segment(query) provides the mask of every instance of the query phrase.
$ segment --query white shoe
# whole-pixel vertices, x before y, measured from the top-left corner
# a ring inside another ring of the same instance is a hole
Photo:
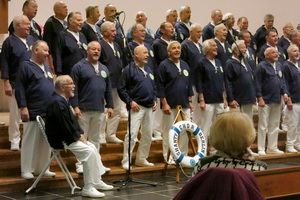
[[[104,167],[105,172],[107,172],[111,171],[111,168]]]
[[[176,165],[176,163],[173,158],[174,157],[170,157],[167,163],[170,165]]]
[[[81,195],[85,197],[98,198],[103,197],[106,195],[103,193],[98,191],[97,189],[93,188],[87,189],[83,188],[82,191]]]
[[[19,151],[19,143],[17,142],[18,143],[11,142],[11,145],[10,150],[15,151]]]
[[[286,148],[286,152],[293,153],[299,152],[292,146],[287,146]]]
[[[49,177],[53,177],[56,176],[56,173],[52,172],[48,170],[46,171],[45,172],[43,176]],[[38,176],[40,173],[34,173],[34,175]]]
[[[44,173],[44,176],[51,177],[57,176],[55,175],[57,174],[48,170]]]
[[[114,137],[108,138],[106,138],[106,142],[109,143],[122,143],[124,142],[115,136]]]
[[[146,160],[136,160],[135,165],[140,166],[144,166],[153,167],[154,165],[154,164],[149,162]]]
[[[158,141],[162,140],[162,137],[160,136],[155,136],[157,137],[153,137],[152,136],[151,141]]]
[[[260,156],[265,156],[266,154],[266,152],[262,150],[259,150],[258,153]]]
[[[21,172],[21,177],[25,179],[29,180],[34,178],[34,175],[30,172],[23,172],[22,174]]]
[[[129,170],[129,165],[128,167],[129,163],[127,162],[123,164],[122,163],[122,168],[125,170]],[[130,169],[132,169],[132,166],[130,166]]]
[[[267,154],[283,154],[285,153],[277,148],[275,149],[267,149]]]
[[[94,186],[96,189],[103,190],[112,190],[114,187],[111,185],[109,185],[105,183],[101,180],[100,183],[95,184]]]

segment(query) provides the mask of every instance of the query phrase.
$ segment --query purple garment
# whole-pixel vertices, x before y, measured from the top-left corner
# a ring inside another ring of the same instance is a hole
[[[253,174],[247,170],[239,168],[235,169],[221,168],[213,167],[207,169],[200,172],[188,181],[185,185],[174,198],[174,200],[233,200],[261,200],[265,199],[260,192]]]

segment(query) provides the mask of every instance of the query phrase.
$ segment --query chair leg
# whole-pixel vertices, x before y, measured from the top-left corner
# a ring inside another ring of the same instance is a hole
[[[68,183],[71,189],[71,193],[73,196],[75,189],[79,189],[80,190],[81,188],[77,186],[74,180],[65,164],[60,154],[58,153],[56,154],[55,155],[56,159],[61,169],[64,174],[64,176],[65,176]]]
[[[51,164],[52,162],[56,157],[56,156],[54,153],[53,155],[44,168],[37,178],[32,185],[32,186],[25,191],[25,194],[27,194],[33,189],[34,189],[44,174]]]

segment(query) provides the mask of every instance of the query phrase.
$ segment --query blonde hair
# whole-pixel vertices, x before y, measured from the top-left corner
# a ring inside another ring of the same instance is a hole
[[[218,116],[215,121],[212,125],[210,131],[210,141],[212,146],[219,151],[223,152],[229,156],[236,158],[242,158],[247,151],[247,148],[255,141],[256,134],[252,120],[249,118],[247,114],[236,111],[229,111]]]

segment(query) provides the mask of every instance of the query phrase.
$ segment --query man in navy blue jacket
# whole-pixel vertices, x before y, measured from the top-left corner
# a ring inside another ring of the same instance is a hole
[[[5,95],[9,96],[9,103],[10,117],[8,133],[9,135],[9,140],[11,143],[11,150],[19,150],[20,136],[19,123],[20,125],[20,115],[19,111],[15,97],[15,84],[16,80],[17,72],[22,62],[28,60],[31,55],[31,47],[36,39],[30,35],[30,24],[29,20],[26,16],[23,15],[14,17],[13,22],[15,32],[3,41],[1,56],[1,78],[3,79]]]
[[[279,127],[281,112],[281,104],[282,94],[285,102],[288,100],[288,92],[286,88],[282,71],[282,66],[278,60],[278,53],[275,47],[268,47],[265,51],[265,60],[261,62],[258,66],[255,71],[255,77],[256,93],[258,104],[258,112],[259,116],[258,129],[258,155],[266,155],[265,146],[266,135],[268,134],[268,140],[267,153],[274,154],[282,154],[283,152],[279,150],[277,146],[278,142],[278,137]]]
[[[287,135],[286,152],[290,152],[294,153],[300,151],[300,147],[299,134],[298,128],[300,124],[299,116],[300,104],[300,87],[299,89],[300,81],[300,66],[299,55],[300,55],[298,46],[292,43],[287,50],[289,58],[283,65],[283,72],[286,82],[287,90],[289,91],[290,97],[287,102],[287,106],[288,110],[287,113],[289,120],[289,125]]]
[[[176,22],[175,26],[177,29],[179,33],[178,41],[181,43],[183,41],[190,36],[189,31],[190,27],[192,23],[190,22],[191,14],[191,8],[188,6],[182,6],[179,11],[180,20],[177,22]]]
[[[51,150],[49,145],[40,130],[36,121],[36,116],[46,117],[46,108],[51,98],[53,91],[54,93],[53,77],[52,73],[48,66],[44,64],[45,61],[49,54],[49,49],[45,41],[37,40],[32,47],[32,55],[30,60],[23,62],[19,69],[16,81],[15,93],[19,109],[20,107],[21,118],[24,123],[24,132],[22,140],[21,165],[21,176],[25,179],[33,179],[34,177],[32,173],[39,174],[50,159]],[[49,171],[49,168],[44,175],[47,176],[55,176],[55,173]]]
[[[169,57],[160,63],[157,74],[157,85],[158,97],[160,98],[163,115],[163,157],[166,162],[172,161],[167,159],[167,155],[169,147],[169,142],[168,134],[169,130],[173,124],[177,113],[176,107],[179,105],[182,107],[187,119],[191,118],[190,117],[190,113],[194,110],[192,102],[192,98],[193,94],[192,85],[190,79],[190,69],[186,62],[180,59],[181,51],[181,47],[180,43],[176,41],[172,41],[168,46],[167,49]],[[188,138],[186,133],[182,133],[180,139],[180,147],[183,153],[186,155],[188,150]]]
[[[251,120],[253,116],[252,106],[256,103],[256,97],[254,79],[252,68],[250,66],[244,59],[246,55],[246,46],[243,40],[237,40],[232,46],[233,57],[227,60],[226,64],[224,68],[225,74],[225,82],[226,90],[228,105],[232,108],[240,108],[240,110],[248,115]]]
[[[137,139],[137,135],[141,126],[141,137],[136,157],[135,165],[142,166],[154,166],[154,164],[147,161],[149,153],[151,142],[151,138],[153,126],[153,113],[156,109],[156,92],[153,72],[150,67],[147,66],[148,58],[149,55],[148,50],[145,46],[139,45],[134,50],[134,61],[129,64],[123,71],[121,81],[121,85],[118,91],[119,95],[123,102],[125,102],[130,110],[131,118],[131,130],[130,146],[131,156]],[[129,144],[128,143],[129,139],[129,135],[127,134],[124,141],[124,147],[122,165],[123,169],[129,170],[129,163],[131,163],[128,153]]]
[[[99,152],[96,147],[85,139],[83,130],[80,127],[69,102],[69,98],[74,97],[74,90],[75,86],[72,79],[69,75],[60,75],[55,82],[55,88],[56,92],[53,93],[51,100],[47,108],[45,125],[46,127],[46,134],[49,142],[52,147],[58,149],[64,149],[69,150],[75,155],[77,159],[83,163],[83,172],[84,186],[80,195],[97,198],[104,197],[104,193],[97,191],[100,190],[112,190],[114,186],[108,185],[101,180],[101,176],[106,172],[100,159]]]
[[[71,75],[74,81],[75,87],[74,97],[70,99],[71,104],[78,119],[79,125],[83,129],[85,138],[90,142],[94,144],[99,151],[100,149],[100,131],[101,127],[105,126],[105,122],[106,114],[104,109],[107,108],[107,112],[108,118],[112,118],[113,114],[113,102],[111,88],[111,84],[110,80],[109,71],[106,66],[105,66],[98,61],[101,53],[101,47],[98,41],[93,41],[88,44],[87,51],[87,57],[81,60],[76,64],[74,66],[72,70]],[[78,173],[82,173],[82,165],[76,162],[76,169]],[[106,172],[110,170],[109,168],[105,168]]]
[[[81,59],[86,57],[87,41],[84,35],[80,32],[82,28],[82,17],[80,12],[70,12],[67,19],[69,25],[67,29],[61,31],[57,39],[57,45],[55,51],[53,55],[55,71],[57,75],[65,74],[69,75],[71,72],[73,66]]]

